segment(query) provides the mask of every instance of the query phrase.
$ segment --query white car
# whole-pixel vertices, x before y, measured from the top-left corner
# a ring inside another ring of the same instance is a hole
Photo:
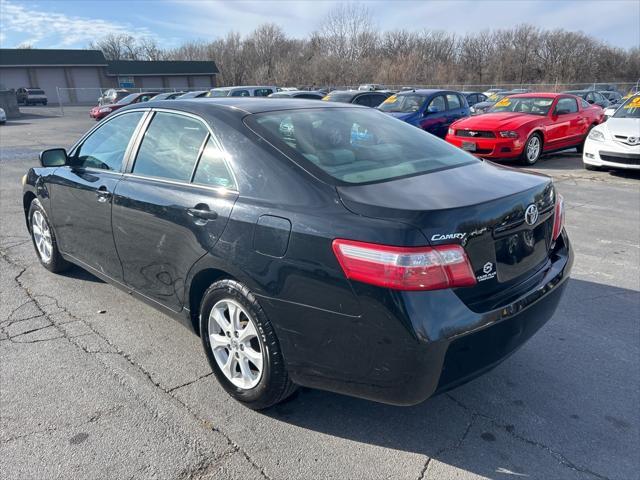
[[[593,170],[604,168],[640,170],[640,94],[630,98],[619,108],[609,120],[593,128],[588,135],[583,148],[583,162],[586,169]]]
[[[0,124],[5,124],[7,119],[6,114],[6,113],[3,108],[0,108]]]

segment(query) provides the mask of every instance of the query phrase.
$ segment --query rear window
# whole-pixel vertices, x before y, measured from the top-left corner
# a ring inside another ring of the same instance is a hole
[[[268,112],[251,115],[246,119],[247,124],[266,140],[273,144],[304,167],[333,183],[342,184],[358,184],[385,181],[397,178],[422,174],[480,161],[455,147],[413,126],[373,109],[347,108],[319,108],[314,109]]]
[[[39,89],[30,89],[29,91],[28,89],[28,94],[35,95],[43,95],[45,94],[43,90]]]

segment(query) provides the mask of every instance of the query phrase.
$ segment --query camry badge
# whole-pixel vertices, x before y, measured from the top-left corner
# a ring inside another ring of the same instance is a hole
[[[539,214],[538,210],[535,204],[530,204],[527,208],[525,212],[525,220],[528,225],[533,225],[537,222],[539,215]]]

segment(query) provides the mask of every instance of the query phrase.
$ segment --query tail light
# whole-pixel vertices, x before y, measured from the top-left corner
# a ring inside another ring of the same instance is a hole
[[[557,194],[556,202],[555,204],[554,221],[552,237],[553,241],[557,240],[564,226],[565,219],[564,202],[563,195]]]
[[[333,250],[347,278],[382,287],[398,290],[431,290],[470,286],[477,282],[465,250],[459,245],[444,245],[433,247],[395,247],[341,239],[334,239]]]

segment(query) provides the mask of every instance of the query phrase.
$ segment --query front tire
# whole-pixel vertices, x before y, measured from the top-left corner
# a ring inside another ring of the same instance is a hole
[[[602,168],[600,167],[584,163],[583,164],[584,168],[589,171],[602,171]]]
[[[537,162],[541,155],[543,146],[543,141],[539,133],[533,133],[527,140],[520,158],[522,164],[529,166],[533,165]]]
[[[58,248],[56,238],[47,215],[42,205],[38,199],[34,199],[30,205],[28,216],[29,222],[29,228],[31,235],[33,244],[41,264],[48,270],[54,273],[62,272],[70,268],[71,264],[62,258]]]
[[[284,400],[296,390],[296,386],[290,381],[276,334],[267,316],[255,297],[247,287],[233,280],[221,280],[211,285],[204,295],[200,307],[200,332],[205,352],[214,374],[227,393],[246,406],[255,410],[265,409]]]

